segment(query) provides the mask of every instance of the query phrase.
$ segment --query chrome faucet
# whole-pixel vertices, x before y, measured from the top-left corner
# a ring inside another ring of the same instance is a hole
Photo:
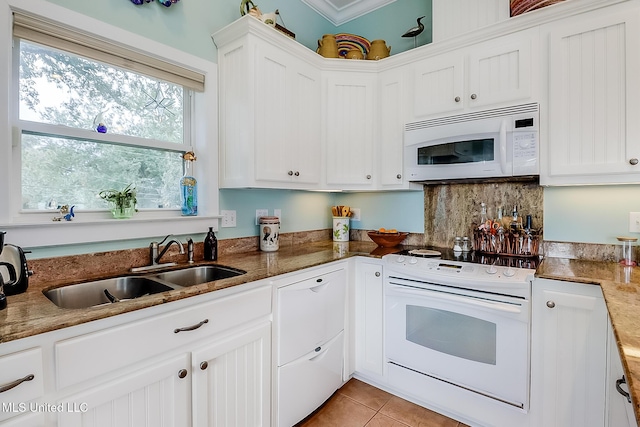
[[[157,266],[162,256],[165,254],[172,244],[178,245],[180,254],[184,254],[185,252],[183,244],[177,239],[173,239],[169,240],[162,251],[158,255],[159,248],[168,238],[172,236],[171,234],[165,237],[160,243],[156,242],[151,242],[149,247],[150,249],[150,260],[151,266]]]

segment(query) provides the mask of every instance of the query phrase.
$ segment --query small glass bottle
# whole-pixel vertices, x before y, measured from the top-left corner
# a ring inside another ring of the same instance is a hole
[[[628,237],[617,237],[617,240],[621,242],[620,264],[624,266],[635,266],[636,264],[634,250],[635,244],[638,238]]]
[[[183,216],[197,216],[197,180],[192,175],[192,171],[193,163],[196,159],[195,153],[191,151],[186,153],[182,156],[184,160],[184,174],[180,181],[181,189],[181,211]]]

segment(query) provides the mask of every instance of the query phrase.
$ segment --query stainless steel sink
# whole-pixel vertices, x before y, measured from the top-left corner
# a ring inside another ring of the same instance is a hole
[[[108,304],[141,297],[152,294],[173,290],[173,288],[149,277],[140,277],[128,276],[70,285],[50,290],[44,292],[44,295],[55,304],[62,308],[79,309]]]
[[[153,276],[158,278],[166,282],[184,287],[192,286],[200,284],[237,276],[247,273],[246,272],[228,267],[213,265],[193,267],[180,270],[176,270],[157,274]]]

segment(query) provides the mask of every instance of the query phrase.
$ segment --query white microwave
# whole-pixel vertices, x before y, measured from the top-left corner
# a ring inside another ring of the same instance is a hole
[[[533,177],[539,175],[539,142],[538,137],[539,123],[539,107],[537,103],[531,103],[516,106],[480,111],[405,124],[404,141],[404,154],[405,176],[410,181],[420,182],[511,177]]]

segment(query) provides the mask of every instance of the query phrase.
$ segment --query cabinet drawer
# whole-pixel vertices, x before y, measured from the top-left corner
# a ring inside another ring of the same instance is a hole
[[[0,393],[0,402],[2,402],[2,407],[0,413],[0,420],[29,411],[29,402],[44,395],[43,362],[41,348],[34,348],[0,357],[0,389],[6,390]]]
[[[330,339],[344,329],[345,309],[346,277],[345,270],[338,270],[280,288],[277,293],[278,305],[277,329],[279,342],[278,351],[278,367],[302,356]]]
[[[323,346],[284,366],[278,368],[278,427],[292,426],[304,418],[316,409],[336,391],[342,384],[342,374],[344,355],[344,333],[342,332]]]
[[[135,363],[161,354],[260,317],[267,316],[271,313],[271,286],[266,286],[225,297],[133,323],[61,341],[55,344],[57,383],[58,390],[100,375],[124,368]]]

